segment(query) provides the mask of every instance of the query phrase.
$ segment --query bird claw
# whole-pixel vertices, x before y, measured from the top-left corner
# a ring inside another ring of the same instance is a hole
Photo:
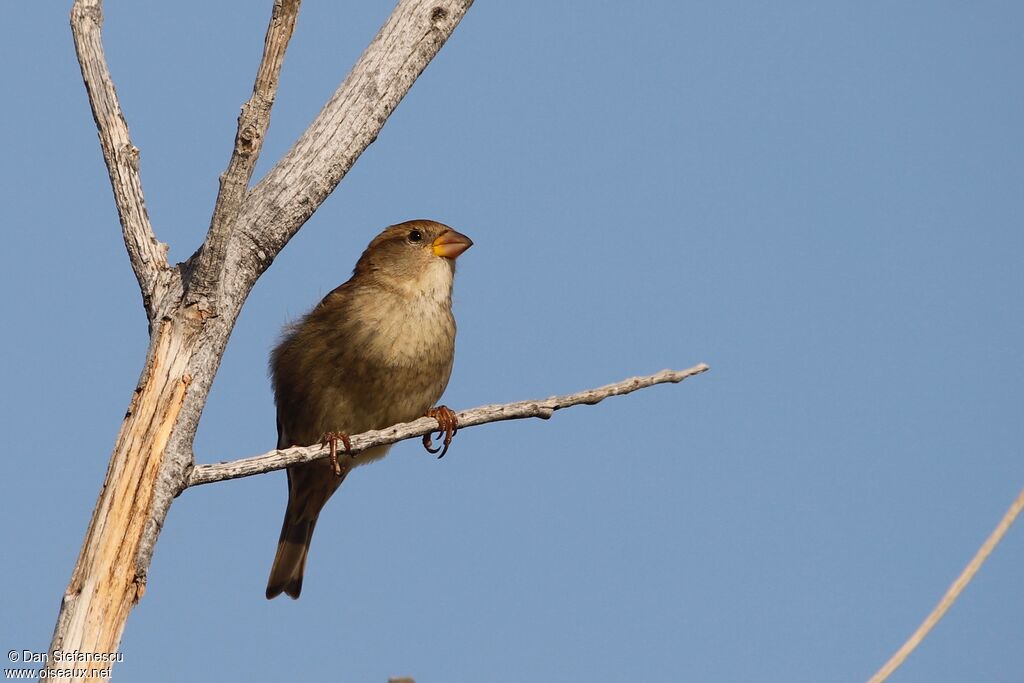
[[[321,443],[322,447],[330,447],[329,459],[335,475],[341,478],[342,474],[342,469],[337,457],[337,444],[339,440],[343,443],[345,454],[350,454],[352,448],[349,437],[345,434],[340,432],[327,432],[323,437]]]
[[[422,442],[425,449],[432,454],[440,453],[438,460],[446,454],[450,444],[458,429],[458,419],[454,411],[443,405],[428,410],[426,416],[437,420],[439,428],[424,435]],[[433,448],[432,435],[436,435],[439,439],[443,435],[442,446]]]

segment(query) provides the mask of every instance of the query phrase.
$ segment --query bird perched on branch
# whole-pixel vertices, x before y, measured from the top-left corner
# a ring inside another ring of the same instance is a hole
[[[456,258],[473,244],[468,237],[442,224],[422,219],[390,226],[373,239],[356,264],[352,277],[325,297],[313,310],[286,330],[280,343],[272,352],[270,364],[277,409],[278,448],[330,442],[331,457],[287,468],[289,495],[280,539],[266,590],[268,600],[283,592],[298,599],[310,543],[319,512],[353,467],[384,457],[390,446],[378,446],[352,456],[336,452],[338,439],[349,449],[348,436],[429,415],[436,418],[445,434],[445,451],[456,426],[453,413],[443,406],[431,408],[443,393],[452,370],[456,327],[450,306]],[[430,449],[429,434],[423,442]]]

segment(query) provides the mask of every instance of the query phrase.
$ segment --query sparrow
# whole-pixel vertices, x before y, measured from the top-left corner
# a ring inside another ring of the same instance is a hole
[[[325,296],[309,313],[285,329],[281,340],[271,353],[270,368],[277,412],[278,448],[330,442],[332,457],[287,468],[288,500],[282,528],[265,595],[270,600],[283,592],[294,599],[299,597],[312,534],[322,508],[354,467],[382,458],[391,446],[377,446],[352,456],[335,453],[338,438],[349,448],[347,436],[431,415],[447,430],[445,449],[454,431],[454,413],[442,406],[432,409],[446,388],[453,365],[456,328],[451,301],[456,258],[473,245],[468,237],[441,223],[428,220],[413,220],[388,227],[372,240],[356,264],[351,278]],[[429,447],[429,435],[423,441]]]

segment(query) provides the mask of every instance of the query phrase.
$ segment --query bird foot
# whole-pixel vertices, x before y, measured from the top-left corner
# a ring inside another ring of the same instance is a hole
[[[321,443],[322,447],[330,446],[329,459],[335,475],[341,478],[342,474],[342,469],[337,457],[337,445],[339,440],[343,443],[345,454],[350,454],[351,448],[350,438],[346,434],[339,432],[327,432],[323,437]]]
[[[441,405],[427,411],[426,416],[437,420],[439,429],[428,433],[423,436],[423,445],[427,451],[433,454],[440,452],[438,459],[444,457],[458,429],[458,419],[454,411],[445,406]],[[442,447],[433,447],[431,435],[436,434],[438,438],[443,437]]]

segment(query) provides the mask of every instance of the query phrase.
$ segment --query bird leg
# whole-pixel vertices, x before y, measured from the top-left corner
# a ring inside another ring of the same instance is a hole
[[[442,404],[427,411],[426,416],[437,420],[439,429],[428,433],[423,436],[423,445],[427,451],[433,454],[440,452],[439,459],[445,455],[453,438],[457,432],[458,426],[458,420],[455,412]],[[436,434],[438,438],[444,436],[442,447],[433,447],[431,435]]]
[[[330,450],[329,459],[335,475],[341,478],[342,474],[342,470],[337,457],[337,444],[338,440],[342,441],[344,448],[344,452],[348,455],[351,451],[351,445],[349,437],[345,434],[340,432],[327,432],[323,437],[321,443],[321,447],[329,446]]]

